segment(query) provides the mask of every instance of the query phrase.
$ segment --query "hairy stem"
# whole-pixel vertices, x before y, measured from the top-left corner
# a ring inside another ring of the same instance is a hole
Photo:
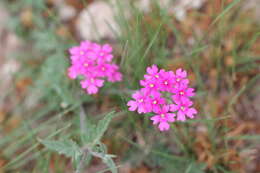
[[[81,133],[87,132],[86,131],[86,115],[84,110],[82,106],[80,108],[80,114],[79,112],[80,120],[80,125]]]
[[[81,171],[84,165],[84,163],[87,157],[87,152],[83,152],[83,155],[81,160],[78,166],[77,167],[76,171],[74,172],[77,173],[81,173]]]

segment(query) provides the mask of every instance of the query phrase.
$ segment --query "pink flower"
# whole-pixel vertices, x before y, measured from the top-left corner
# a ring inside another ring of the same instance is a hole
[[[193,104],[193,102],[186,98],[185,98],[181,100],[175,100],[176,104],[172,104],[170,105],[170,109],[172,112],[176,112],[177,110],[177,120],[181,121],[185,121],[186,119],[186,117],[193,119],[194,118],[194,114],[197,114],[197,110],[194,108],[190,108]]]
[[[86,50],[81,47],[76,47],[78,46],[74,47],[73,47],[69,49],[69,51],[71,55],[71,57],[72,59],[84,57],[86,54]]]
[[[83,76],[83,81],[81,83],[82,88],[86,90],[88,94],[93,94],[97,93],[99,88],[103,86],[104,80],[106,79],[111,82],[116,82],[122,80],[122,75],[119,71],[119,67],[111,62],[113,58],[112,51],[112,47],[108,44],[101,45],[88,41],[82,41],[79,46],[76,46],[69,49],[70,57],[71,61],[71,65],[68,69],[68,75],[71,79],[75,79],[79,76]]]
[[[176,70],[176,75],[174,76],[175,84],[175,85],[179,85],[177,86],[182,85],[188,85],[189,81],[186,77],[187,77],[187,73],[186,71],[181,69],[182,68],[180,68]]]
[[[172,71],[166,72],[165,70],[161,70],[160,73],[162,77],[161,78],[159,81],[160,82],[160,86],[159,86],[161,91],[164,91],[171,92],[175,83],[174,77],[174,73]]]
[[[177,120],[184,121],[188,118],[194,118],[194,115],[198,113],[195,108],[190,108],[193,103],[188,99],[195,95],[193,88],[188,88],[189,81],[187,78],[187,73],[185,70],[177,69],[175,75],[173,71],[166,71],[163,69],[159,70],[156,65],[151,65],[153,66],[147,68],[146,72],[148,73],[144,75],[144,80],[140,80],[140,85],[144,87],[131,96],[135,100],[130,100],[127,105],[129,106],[129,111],[136,111],[140,114],[153,112],[157,114],[150,118],[153,120],[153,124],[158,124],[160,131],[167,131],[170,127],[169,122],[175,122],[174,116],[175,116],[174,112],[177,112]]]
[[[91,61],[85,58],[79,58],[76,60],[72,60],[72,65],[69,69],[69,73],[73,73],[77,76],[71,79],[75,79],[78,75],[86,75],[88,73],[93,71],[93,64],[95,64]]]
[[[136,100],[131,100],[126,104],[129,106],[129,110],[132,111],[133,111],[137,110],[139,114],[143,113],[147,113],[149,112],[147,106],[147,99],[148,99],[146,90],[141,90],[136,92],[131,96]]]
[[[91,78],[83,80],[80,82],[83,89],[86,89],[87,93],[90,94],[96,94],[98,92],[98,88],[103,86],[104,80],[96,79],[93,77],[91,77]]]
[[[113,82],[121,81],[122,79],[122,74],[119,72],[112,72],[114,73],[110,73],[112,74],[108,76],[108,81]]]
[[[157,114],[155,115],[150,118],[153,122],[154,126],[155,125],[159,123],[159,124],[158,128],[159,126],[160,131],[164,131],[169,130],[170,126],[168,123],[169,122],[173,122],[175,121],[174,116],[175,118],[175,114],[173,113],[169,113],[169,105],[165,105],[160,109],[158,109],[155,113]]]
[[[166,103],[165,99],[162,97],[161,96],[160,92],[159,92],[154,91],[150,93],[150,98],[148,100],[149,104],[148,106],[148,110],[150,110],[154,112],[158,111],[161,107],[163,105]]]
[[[172,99],[175,101],[178,100],[182,100],[180,99],[191,97],[195,95],[194,90],[194,88],[188,88],[188,86],[180,85],[179,87],[172,89],[172,93],[174,93],[174,95],[172,95]]]
[[[157,80],[153,79],[146,79],[144,80],[140,80],[140,85],[144,87],[147,91],[154,91],[158,90],[158,88],[159,84]]]
[[[98,58],[98,62],[111,62],[113,58],[113,55],[111,54],[112,50],[112,47],[108,44],[106,44],[102,46],[97,44],[93,44],[93,50],[97,55],[99,59]]]
[[[150,67],[148,67],[146,71],[147,71],[147,74],[144,75],[144,78],[148,80],[151,79],[155,79],[156,80],[160,78],[159,70],[157,66],[158,65],[153,65]]]
[[[121,81],[122,79],[122,74],[119,72],[118,71],[119,67],[115,64],[111,64],[110,69],[111,69],[110,73],[107,73],[107,75],[108,81],[112,82]]]

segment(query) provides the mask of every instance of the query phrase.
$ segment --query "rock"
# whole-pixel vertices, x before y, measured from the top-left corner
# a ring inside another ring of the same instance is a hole
[[[72,19],[74,16],[75,18],[76,13],[76,9],[75,8],[71,6],[66,4],[67,3],[61,3],[58,7],[58,11],[60,18],[64,21],[66,21]]]
[[[255,18],[258,23],[260,23],[260,1],[258,0],[248,0],[245,4],[243,8],[243,10],[253,10],[255,14]]]
[[[179,21],[181,21],[185,20],[186,16],[186,12],[190,9],[199,9],[203,4],[206,0],[179,0],[175,2],[173,6],[169,8],[169,13],[170,13],[174,14]]]
[[[104,38],[115,38],[115,36],[114,32],[119,33],[120,33],[120,30],[114,17],[114,8],[107,2],[100,1],[96,1],[92,3],[89,6],[81,12],[78,19],[76,24],[76,28],[80,35],[85,39],[90,40],[94,40]]]
[[[165,8],[169,11],[168,12],[175,15],[177,19],[181,21],[185,19],[187,10],[192,9],[197,9],[201,7],[206,0],[178,0],[174,1],[168,0],[159,0],[161,1],[157,1],[161,8]],[[149,12],[151,10],[151,6],[152,0],[139,0],[141,1],[136,1],[136,7],[145,12]]]

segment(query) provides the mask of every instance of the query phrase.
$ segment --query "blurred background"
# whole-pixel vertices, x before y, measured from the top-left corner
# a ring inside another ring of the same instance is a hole
[[[121,115],[113,119],[101,142],[107,145],[108,153],[118,156],[114,159],[120,173],[260,173],[260,167],[260,36],[260,0],[113,0],[109,1],[83,0],[0,0],[0,7],[0,173],[18,172],[53,173],[73,172],[73,166],[68,158],[46,149],[37,139],[51,138],[56,139],[69,138],[79,142],[79,111],[83,108],[89,121],[95,122],[113,109]],[[139,80],[143,78],[146,67],[155,63],[168,70],[175,70],[180,67],[188,71],[192,86],[196,88],[195,106],[199,111],[197,118],[183,123],[174,123],[170,132],[161,133],[152,124],[147,116],[141,116],[133,112],[128,112],[126,104],[133,91],[139,88]],[[115,84],[107,83],[97,95],[89,96],[80,87],[79,82],[69,80],[66,73],[69,63],[68,49],[83,40],[90,40],[102,43],[108,43],[113,45],[116,62],[124,76],[123,82]],[[107,166],[99,159],[93,158],[82,171],[87,173],[106,172]]]

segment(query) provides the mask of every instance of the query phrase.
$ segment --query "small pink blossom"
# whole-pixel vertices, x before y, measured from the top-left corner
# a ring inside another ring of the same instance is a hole
[[[155,125],[159,123],[159,124],[158,128],[159,126],[160,131],[164,131],[169,130],[170,124],[169,126],[168,122],[173,122],[175,121],[174,116],[175,118],[175,114],[173,113],[169,113],[169,105],[164,105],[163,107],[154,112],[157,114],[155,115],[150,118],[153,122],[154,126]]]
[[[83,80],[80,82],[83,89],[86,89],[87,93],[90,94],[96,94],[98,92],[98,88],[103,86],[104,80],[97,79],[93,77],[89,77],[91,78]]]
[[[193,102],[186,98],[185,98],[181,100],[175,100],[176,104],[172,104],[170,105],[170,109],[172,112],[176,112],[177,110],[177,120],[181,121],[185,121],[186,119],[186,117],[193,119],[195,114],[197,114],[197,110],[194,108],[190,108],[193,104]]]
[[[128,108],[130,109],[128,110],[133,111],[137,110],[139,114],[143,113],[147,113],[149,112],[147,103],[148,99],[146,90],[139,90],[141,91],[136,91],[132,96],[133,99],[136,99],[134,100],[131,100],[126,104],[131,107]]]
[[[161,76],[162,76],[159,81],[160,82],[160,86],[159,86],[161,91],[164,91],[171,92],[175,83],[174,77],[174,73],[172,71],[166,72],[165,70],[161,70]]]
[[[111,62],[113,58],[112,51],[112,47],[108,44],[101,45],[99,44],[88,41],[82,41],[79,46],[75,46],[69,49],[71,65],[68,69],[68,75],[71,79],[75,79],[79,76],[83,76],[84,79],[80,82],[83,89],[86,89],[87,94],[95,94],[98,92],[99,88],[103,86],[105,79],[111,82],[116,82],[122,80],[122,75],[119,71],[119,67]]]
[[[186,71],[181,69],[182,68],[180,68],[176,70],[176,73],[174,77],[176,87],[177,86],[181,85],[185,85],[187,86],[189,82],[189,80],[185,77],[187,77],[187,73]]]
[[[188,88],[188,86],[179,85],[181,86],[178,87],[173,89],[172,92],[173,93],[175,94],[171,96],[173,97],[172,98],[174,101],[184,99],[182,98],[186,99],[185,98],[193,97],[195,95],[194,90],[193,88]]]
[[[165,100],[162,96],[161,98],[161,93],[159,92],[154,91],[150,93],[150,98],[148,100],[149,104],[148,105],[148,110],[155,112],[159,110],[163,104],[164,105],[166,102]]]
[[[160,77],[159,69],[158,69],[157,65],[153,65],[150,67],[148,67],[146,71],[147,71],[147,74],[144,75],[144,78],[148,80],[151,79],[158,80]]]
[[[157,80],[153,79],[147,79],[143,80],[140,80],[140,85],[144,87],[147,91],[157,91],[159,86],[159,84]]]

